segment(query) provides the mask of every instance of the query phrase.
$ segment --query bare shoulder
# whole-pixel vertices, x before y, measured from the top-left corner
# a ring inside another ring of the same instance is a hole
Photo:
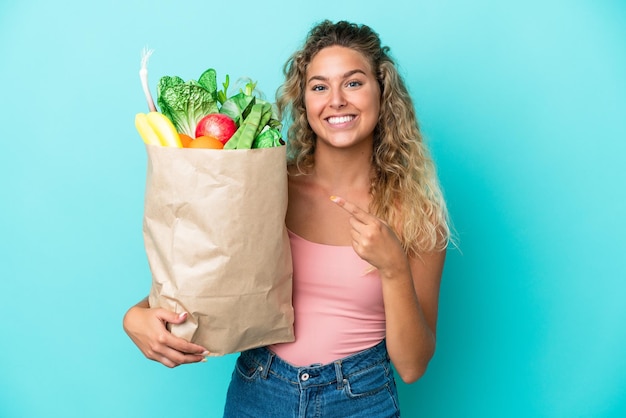
[[[299,217],[299,215],[306,216],[311,209],[311,203],[315,201],[315,186],[308,175],[300,174],[289,174],[288,181],[288,217],[292,216]]]
[[[289,195],[286,222],[287,226],[291,231],[308,240],[319,243],[333,245],[349,245],[350,241],[349,222],[344,211],[337,207],[330,199],[330,193],[314,181],[313,177],[306,175],[289,175]]]

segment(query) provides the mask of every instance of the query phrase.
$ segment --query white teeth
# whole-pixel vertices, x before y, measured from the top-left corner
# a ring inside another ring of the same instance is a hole
[[[353,116],[347,115],[349,116],[330,117],[328,118],[328,122],[331,124],[339,124],[348,122],[354,119],[354,116]]]

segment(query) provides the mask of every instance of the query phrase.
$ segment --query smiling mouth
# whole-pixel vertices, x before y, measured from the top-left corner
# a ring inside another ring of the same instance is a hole
[[[349,122],[355,119],[355,115],[347,115],[343,116],[339,116],[331,117],[327,118],[328,123],[332,125],[340,124]]]

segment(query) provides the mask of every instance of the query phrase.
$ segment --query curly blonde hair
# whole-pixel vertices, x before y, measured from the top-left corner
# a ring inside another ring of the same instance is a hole
[[[421,135],[413,102],[393,60],[389,55],[389,47],[383,46],[377,33],[368,26],[342,21],[336,23],[326,20],[312,27],[302,49],[295,52],[284,65],[285,83],[278,89],[276,103],[279,115],[289,127],[287,134],[288,164],[296,167],[296,173],[306,173],[314,164],[316,137],[307,120],[304,100],[306,71],[310,62],[319,51],[330,46],[342,46],[358,51],[368,60],[380,85],[381,101],[379,120],[375,129],[372,162],[373,172],[370,192],[371,196],[370,211],[393,227],[407,253],[413,255],[446,248],[450,240],[450,229],[447,209],[434,164]]]

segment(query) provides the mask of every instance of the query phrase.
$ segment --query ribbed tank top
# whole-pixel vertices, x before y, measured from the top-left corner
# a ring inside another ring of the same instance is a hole
[[[294,270],[293,277],[293,295],[295,342],[276,344],[268,347],[284,360],[296,366],[307,366],[313,364],[326,364],[374,346],[385,338],[385,317],[380,277],[376,271],[356,254],[351,246],[338,246],[315,243],[307,240],[289,231]]]

